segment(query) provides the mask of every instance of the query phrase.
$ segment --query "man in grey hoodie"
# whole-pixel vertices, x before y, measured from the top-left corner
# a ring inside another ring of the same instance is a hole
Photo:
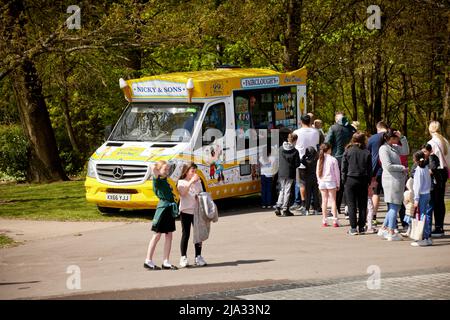
[[[293,216],[292,212],[289,211],[289,207],[290,197],[296,176],[296,170],[300,165],[300,160],[299,153],[295,146],[297,139],[297,135],[290,133],[288,137],[288,141],[285,141],[279,151],[279,159],[278,180],[280,184],[280,188],[275,214],[278,216]]]

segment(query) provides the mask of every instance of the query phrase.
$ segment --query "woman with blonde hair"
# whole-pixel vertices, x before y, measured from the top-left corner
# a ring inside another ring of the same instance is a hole
[[[434,206],[435,228],[432,232],[432,237],[440,237],[444,235],[444,221],[446,209],[445,206],[445,185],[449,175],[450,157],[450,145],[448,141],[441,133],[440,123],[437,121],[431,121],[429,127],[429,132],[432,138],[428,143],[432,148],[432,153],[436,155],[439,159],[439,166],[436,171],[440,178],[441,182],[434,186],[435,200]]]
[[[154,233],[148,247],[147,256],[144,263],[144,267],[151,270],[158,270],[162,269],[177,270],[177,267],[173,265],[169,262],[169,259],[173,237],[172,234],[176,229],[175,224],[175,219],[179,214],[178,208],[173,194],[172,189],[167,180],[170,172],[169,164],[165,161],[161,160],[156,163],[152,166],[153,176],[153,191],[159,200],[153,220],[151,229]],[[164,252],[163,263],[161,268],[154,264],[153,258],[157,243],[158,243],[163,232],[165,235]]]

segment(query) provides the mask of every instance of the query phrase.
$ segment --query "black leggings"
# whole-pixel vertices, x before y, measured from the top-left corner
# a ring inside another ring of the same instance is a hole
[[[349,215],[350,223],[352,229],[356,229],[357,225],[359,227],[359,231],[363,231],[366,221],[367,212],[368,190],[368,179],[365,177],[354,177],[348,176],[346,180],[345,187],[346,198],[347,202]],[[357,217],[357,208],[359,213],[358,219]]]
[[[318,185],[316,176],[314,171],[314,175],[308,175],[306,180],[305,187],[305,195],[306,199],[304,201],[306,211],[310,209],[312,202],[313,209],[317,211],[320,211],[321,206],[321,202],[320,202]]]
[[[431,194],[433,206],[434,215],[435,223],[435,228],[439,228],[443,229],[444,225],[444,220],[446,211],[445,204],[445,184],[437,184],[439,185],[434,185],[434,188]],[[443,169],[438,169],[441,170]]]
[[[187,251],[189,239],[190,237],[191,225],[193,225],[193,218],[194,218],[193,214],[189,214],[181,212],[180,216],[182,228],[182,233],[181,242],[180,246],[181,256],[187,256]],[[195,255],[196,257],[201,255],[201,251],[202,247],[201,243],[197,243],[193,246],[195,246]]]

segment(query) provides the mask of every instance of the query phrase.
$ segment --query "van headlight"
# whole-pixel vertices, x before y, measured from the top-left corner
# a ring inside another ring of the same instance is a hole
[[[87,172],[87,176],[93,178],[97,177],[95,175],[95,167],[94,162],[90,159],[88,163]]]

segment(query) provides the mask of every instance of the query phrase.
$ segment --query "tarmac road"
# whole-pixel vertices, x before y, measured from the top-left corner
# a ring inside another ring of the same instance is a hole
[[[256,289],[270,287],[285,290],[302,287],[302,283],[327,284],[345,279],[368,279],[368,266],[376,266],[381,272],[381,278],[396,275],[437,274],[450,271],[450,236],[437,239],[433,247],[415,248],[410,246],[410,241],[388,242],[374,235],[350,236],[346,234],[348,222],[342,219],[344,226],[340,228],[322,228],[320,216],[275,217],[272,210],[258,210],[256,197],[231,199],[220,202],[221,214],[218,223],[212,225],[210,239],[204,243],[204,256],[208,263],[207,267],[195,267],[171,271],[148,271],[142,267],[150,237],[150,224],[141,222],[104,225],[99,223],[94,227],[72,222],[47,223],[48,228],[59,229],[58,224],[63,224],[66,231],[44,237],[35,234],[24,245],[0,250],[0,299],[43,298],[102,299],[159,299],[195,297],[200,299],[243,296],[243,289],[257,288],[245,294],[268,291]],[[177,230],[174,235],[171,258],[172,263],[178,264],[181,226],[177,220]],[[81,289],[73,288],[73,273],[67,273],[69,266],[79,267]],[[158,243],[155,262],[162,263],[162,243]],[[8,229],[9,220],[0,220],[0,229]],[[192,264],[194,247],[190,243],[188,255]],[[45,223],[38,228],[45,236],[46,230]],[[217,294],[232,290],[237,291],[232,294]],[[449,232],[447,214],[446,227]]]

